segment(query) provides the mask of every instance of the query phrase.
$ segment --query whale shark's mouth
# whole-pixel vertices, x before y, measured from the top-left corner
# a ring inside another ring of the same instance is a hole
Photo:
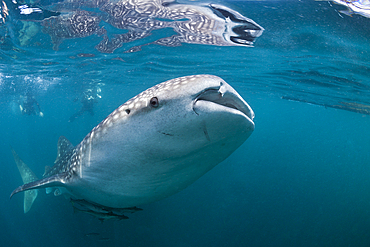
[[[242,113],[248,117],[251,121],[253,121],[254,115],[254,113],[250,106],[238,95],[228,91],[224,92],[223,91],[223,86],[221,85],[220,87],[214,88],[209,88],[204,90],[195,98],[193,106],[193,109],[196,114],[199,115],[195,108],[195,106],[198,101],[206,101],[214,103],[225,107],[234,109]]]

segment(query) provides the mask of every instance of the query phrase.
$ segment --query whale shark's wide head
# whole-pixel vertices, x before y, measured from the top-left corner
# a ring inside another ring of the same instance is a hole
[[[54,186],[70,194],[73,198],[112,208],[127,208],[155,201],[171,195],[185,188],[226,158],[233,152],[250,136],[254,129],[254,114],[251,108],[235,90],[220,77],[209,75],[193,75],[167,81],[150,88],[131,99],[119,107],[89,133],[78,146],[74,148],[68,162],[50,175],[54,175],[52,179],[44,178],[39,187],[36,182],[31,186],[20,188],[16,192],[33,188]]]
[[[214,149],[215,153],[219,153],[221,148],[226,153],[234,151],[236,146],[241,145],[254,129],[253,119],[255,115],[249,106],[232,87],[219,77],[208,75],[197,75],[174,79],[157,85],[141,93],[124,104],[111,114],[86,137],[87,141],[94,135],[96,144],[100,143],[111,150],[113,143],[122,148],[121,156],[128,156],[127,151],[141,158],[146,162],[187,156],[196,153],[205,148]],[[88,142],[82,142],[83,146],[90,145]],[[105,149],[101,145],[99,148]]]

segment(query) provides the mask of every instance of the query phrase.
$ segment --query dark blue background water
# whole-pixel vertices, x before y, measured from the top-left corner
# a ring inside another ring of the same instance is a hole
[[[63,41],[58,51],[53,51],[47,36],[38,38],[26,46],[20,46],[15,36],[10,35],[1,47],[0,111],[1,199],[0,210],[1,246],[315,246],[370,246],[370,115],[294,101],[282,100],[282,95],[321,105],[338,105],[341,101],[369,105],[370,70],[369,57],[370,20],[360,16],[344,16],[336,11],[344,8],[324,2],[297,1],[281,2],[253,2],[235,1],[227,4],[255,21],[266,29],[253,48],[237,47],[218,47],[186,44],[180,47],[145,46],[140,53],[122,53],[129,45],[123,47],[112,54],[100,54],[93,48],[101,39],[97,36]],[[167,199],[141,207],[144,211],[129,215],[130,220],[101,222],[92,216],[74,211],[69,201],[63,198],[45,194],[42,190],[32,208],[27,214],[23,214],[23,194],[8,200],[10,192],[22,183],[10,150],[10,144],[40,178],[46,166],[55,162],[57,137],[64,135],[74,144],[78,144],[88,132],[118,106],[144,89],[165,80],[185,75],[201,73],[215,74],[222,77],[236,89],[252,107],[256,115],[254,133],[235,153],[185,190]],[[73,100],[85,89],[98,84],[102,91],[93,117],[86,113],[72,123],[68,122],[69,117],[80,109],[80,103]],[[45,117],[20,115],[16,102],[27,89],[34,91]],[[78,53],[94,53],[95,57],[79,57]],[[3,31],[10,33],[17,27],[3,27]]]

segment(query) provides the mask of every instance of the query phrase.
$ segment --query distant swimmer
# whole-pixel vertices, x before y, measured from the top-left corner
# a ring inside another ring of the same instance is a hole
[[[94,104],[98,102],[98,98],[102,98],[101,97],[99,94],[101,91],[100,87],[95,89],[86,89],[88,90],[84,91],[83,96],[81,100],[82,106],[80,110],[74,114],[69,118],[69,122],[72,122],[77,118],[83,115],[84,112],[89,112],[92,117],[94,114]]]
[[[43,113],[41,110],[41,108],[35,97],[32,93],[28,92],[27,92],[25,96],[23,98],[23,102],[19,104],[20,109],[22,113],[22,114],[33,115],[38,115],[42,117],[43,117]],[[36,108],[37,106],[37,110]]]

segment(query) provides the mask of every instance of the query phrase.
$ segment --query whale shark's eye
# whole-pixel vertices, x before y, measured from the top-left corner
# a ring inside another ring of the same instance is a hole
[[[154,97],[150,99],[150,105],[155,108],[157,108],[159,106],[159,102],[157,97]]]

